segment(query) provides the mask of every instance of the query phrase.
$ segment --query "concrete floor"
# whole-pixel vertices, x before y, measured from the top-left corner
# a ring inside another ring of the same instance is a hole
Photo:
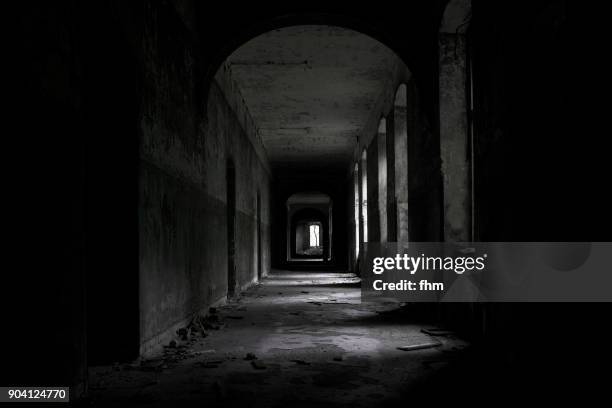
[[[453,335],[431,337],[420,330],[428,325],[411,322],[410,313],[394,304],[361,303],[359,281],[354,275],[341,273],[295,273],[275,271],[273,275],[216,311],[220,329],[208,330],[205,338],[198,334],[174,348],[168,348],[160,358],[123,365],[92,368],[90,373],[91,405],[132,406],[139,403],[148,406],[163,406],[175,401],[182,406],[300,407],[325,406],[365,407],[394,405],[449,366],[466,352],[467,343]],[[400,351],[398,347],[433,341],[441,342],[439,347],[413,351]],[[257,359],[246,359],[249,352]]]

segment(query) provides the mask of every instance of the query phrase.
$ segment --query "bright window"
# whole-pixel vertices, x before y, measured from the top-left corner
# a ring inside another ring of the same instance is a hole
[[[317,224],[310,224],[309,227],[309,246],[312,247],[319,247],[320,245],[320,226]]]

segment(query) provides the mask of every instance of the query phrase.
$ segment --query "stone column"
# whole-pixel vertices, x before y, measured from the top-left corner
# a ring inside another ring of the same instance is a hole
[[[444,241],[452,241],[465,242],[471,239],[470,227],[471,223],[470,216],[470,191],[468,133],[466,89],[466,40],[464,34],[439,33],[439,90],[441,167],[443,179],[444,205]]]

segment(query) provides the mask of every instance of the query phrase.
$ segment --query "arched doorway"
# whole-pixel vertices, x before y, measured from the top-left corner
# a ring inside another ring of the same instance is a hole
[[[333,202],[329,195],[317,192],[302,192],[291,195],[286,201],[287,221],[287,262],[329,262],[332,258],[332,230],[333,220],[332,216]]]

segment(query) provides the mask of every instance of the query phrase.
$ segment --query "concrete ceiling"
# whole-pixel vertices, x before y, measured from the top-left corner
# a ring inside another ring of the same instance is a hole
[[[370,37],[351,30],[328,26],[310,25],[278,29],[254,38],[236,50],[227,60],[231,74],[239,88],[261,136],[270,161],[274,165],[334,164],[343,165],[350,161],[359,134],[366,124],[376,102],[400,60],[390,49]]]
[[[304,192],[302,193],[298,193],[294,194],[288,198],[287,203],[288,205],[295,204],[327,204],[331,202],[331,199],[329,195],[323,193],[313,192]]]

